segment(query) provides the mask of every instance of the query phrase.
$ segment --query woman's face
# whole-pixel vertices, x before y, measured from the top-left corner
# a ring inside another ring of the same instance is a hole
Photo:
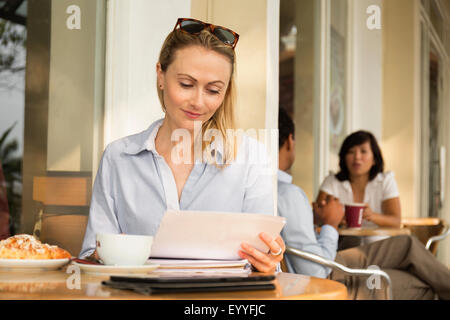
[[[372,166],[375,164],[374,156],[369,141],[362,144],[354,146],[348,150],[347,154],[345,159],[348,170],[349,170],[350,176],[354,177],[364,175],[368,175]]]
[[[183,128],[193,131],[194,127],[194,121],[200,121],[204,122],[210,119],[223,102],[230,81],[231,73],[231,63],[227,57],[214,51],[198,46],[190,46],[176,51],[174,59],[165,72],[162,71],[159,62],[157,66],[158,85],[162,86],[164,103],[166,110],[166,119],[172,129]]]

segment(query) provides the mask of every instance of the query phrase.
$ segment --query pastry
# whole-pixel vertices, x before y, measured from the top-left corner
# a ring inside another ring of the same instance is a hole
[[[35,260],[52,259],[60,259],[71,258],[71,254],[67,251],[56,246],[44,244],[31,235],[23,234],[10,237],[4,240],[0,241],[0,259],[31,259]]]

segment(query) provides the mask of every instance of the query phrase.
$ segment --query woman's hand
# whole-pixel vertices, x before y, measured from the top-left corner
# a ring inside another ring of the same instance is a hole
[[[242,250],[237,252],[242,259],[246,259],[260,272],[267,273],[271,273],[275,271],[277,266],[283,259],[286,248],[283,240],[279,235],[274,241],[270,236],[263,232],[259,236],[260,238],[270,249],[269,253],[264,253],[258,250],[246,243],[242,243],[241,246]]]
[[[363,212],[363,218],[368,221],[370,221],[376,224],[381,227],[387,227],[400,228],[401,224],[401,216],[400,201],[398,197],[396,198],[389,199],[382,202],[382,213],[373,212],[367,203]]]
[[[324,223],[322,224],[327,224],[333,226],[336,230],[344,217],[344,206],[340,203],[339,199],[331,196],[327,196],[327,201],[324,200],[320,203],[313,203],[313,211],[316,216]]]
[[[375,215],[376,215],[372,210],[368,204],[365,204],[365,207],[363,211],[363,219],[367,220],[368,221],[373,221]]]
[[[101,261],[96,250],[89,256],[85,258],[87,259],[85,260],[90,260],[94,262],[99,262]]]

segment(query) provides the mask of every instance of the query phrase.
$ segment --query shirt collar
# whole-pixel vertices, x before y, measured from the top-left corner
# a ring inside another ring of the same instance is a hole
[[[378,183],[383,182],[383,177],[382,173],[378,173],[376,177],[373,179],[368,181],[366,188],[368,187],[370,188],[374,183]],[[343,185],[348,191],[352,191],[352,189],[351,184],[349,180],[345,180],[344,182],[343,180]]]
[[[151,151],[156,153],[155,143],[155,139],[158,131],[161,126],[164,119],[160,119],[151,124],[149,128],[140,134],[134,136],[130,136],[128,140],[128,144],[125,149],[124,152],[131,155],[136,155],[145,150]]]
[[[155,122],[153,127],[150,131],[150,133],[145,143],[142,147],[146,149],[148,151],[152,152],[156,154],[157,153],[156,148],[155,142],[157,134],[159,130],[162,125],[164,119],[161,119]]]
[[[289,174],[281,170],[278,170],[278,180],[282,182],[288,183],[292,183],[293,177]]]
[[[378,173],[376,177],[373,179],[374,181],[383,182],[383,175],[380,171],[380,173]]]
[[[145,150],[149,151],[155,154],[158,154],[156,150],[155,142],[157,134],[159,130],[163,123],[164,119],[160,119],[151,124],[149,128],[140,134],[138,134],[136,139],[130,140],[129,143],[125,149],[125,153],[132,155],[136,155]],[[210,145],[211,154],[213,158],[216,151],[218,154],[217,160],[220,162],[223,156],[223,143],[221,139],[215,139]]]

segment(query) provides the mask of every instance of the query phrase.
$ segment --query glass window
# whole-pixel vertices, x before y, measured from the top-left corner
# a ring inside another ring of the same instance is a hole
[[[22,168],[24,115],[25,93],[25,79],[27,31],[25,18],[26,14],[26,1],[18,2],[20,11],[16,7],[12,7],[4,1],[0,1],[0,120],[0,181],[0,188],[3,188],[6,195],[0,201],[4,202],[0,214],[0,238],[5,237],[18,231],[20,227],[22,188]]]
[[[296,161],[291,170],[293,177],[293,182],[301,186],[310,199],[314,198],[320,183],[318,175],[328,174],[328,170],[336,171],[338,164],[338,152],[341,144],[347,133],[347,48],[348,44],[347,29],[348,18],[347,13],[348,5],[347,0],[336,0],[325,2],[324,8],[319,0],[281,0],[280,17],[280,64],[279,95],[280,107],[286,109],[293,118],[296,125]],[[329,101],[326,106],[320,108],[323,100]],[[323,34],[327,35],[325,40],[327,44],[323,45],[322,38]],[[324,64],[328,65],[324,75],[322,71]],[[320,157],[318,150],[327,151]],[[324,24],[328,28],[327,32],[321,29]],[[322,60],[323,56],[329,57],[327,62]],[[324,132],[328,132],[326,137]]]
[[[421,0],[421,4],[427,13],[429,13],[429,4],[430,0]]]
[[[96,169],[102,141],[102,122],[99,116],[103,111],[106,11],[106,1],[60,0],[13,1],[19,6],[0,19],[0,35],[2,39],[0,46],[0,129],[2,133],[15,124],[4,143],[2,151],[9,146],[9,159],[16,159],[20,164],[13,176],[17,180],[10,189],[16,192],[8,201],[12,225],[11,234],[20,232],[40,236],[42,241],[50,242],[55,233],[66,233],[67,239],[71,238],[71,230],[84,233],[88,213],[93,173]],[[7,158],[2,158],[5,179],[11,176]],[[53,243],[69,249],[71,244]],[[9,3],[0,0],[0,7]]]
[[[337,173],[339,160],[338,155],[341,144],[345,138],[346,134],[347,92],[347,23],[347,0],[330,1],[331,22],[330,20],[330,39],[329,43],[330,49],[330,82],[329,105],[329,162],[328,169]]]
[[[429,16],[432,24],[438,36],[442,42],[444,42],[443,37],[444,39],[444,32],[443,34],[444,28],[444,20],[441,13],[436,0],[432,1],[431,1],[430,5]]]
[[[431,45],[429,56],[429,99],[428,103],[429,111],[429,168],[429,203],[428,214],[432,217],[439,217],[439,211],[442,207],[441,192],[441,169],[441,148],[444,144],[443,137],[444,134],[442,128],[446,127],[442,121],[443,117],[442,102],[442,88],[440,83],[441,81],[442,63],[438,53],[434,45]]]
[[[293,182],[301,187],[311,200],[314,196],[314,168],[315,164],[314,155],[315,149],[314,126],[315,106],[317,102],[315,97],[316,91],[316,83],[320,70],[320,37],[318,37],[318,28],[320,28],[319,1],[313,0],[280,0],[280,45],[279,84],[279,99],[280,107],[286,109],[293,119],[296,126],[296,161],[291,170]]]

